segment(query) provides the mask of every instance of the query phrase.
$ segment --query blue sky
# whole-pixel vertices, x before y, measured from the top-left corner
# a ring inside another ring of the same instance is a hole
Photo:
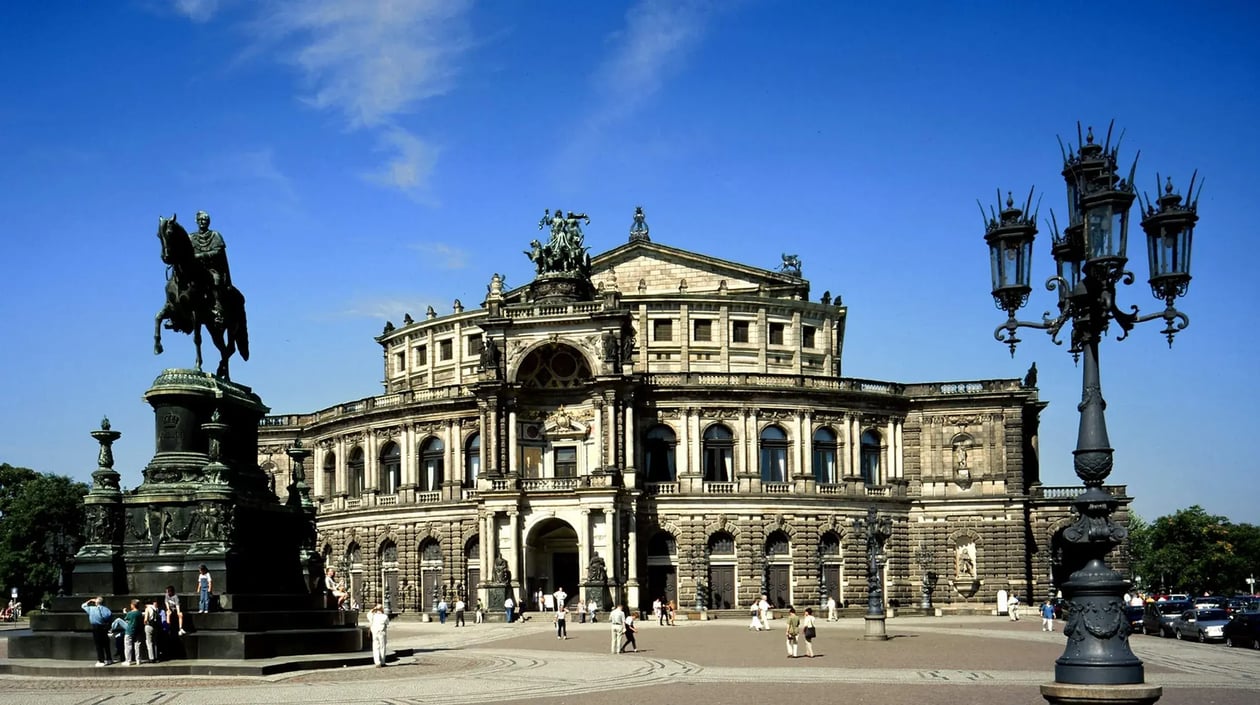
[[[140,397],[162,368],[191,366],[192,341],[167,332],[165,355],[152,357],[152,320],[163,300],[156,217],[207,209],[227,241],[234,281],[247,297],[253,359],[233,365],[234,379],[254,387],[276,413],[308,411],[380,393],[382,352],[373,339],[387,319],[480,302],[491,272],[504,272],[512,286],[527,282],[533,269],[523,254],[545,207],[589,212],[587,242],[598,252],[625,241],[634,205],[644,205],[655,241],[773,269],[784,252],[798,253],[816,296],[829,289],[849,306],[844,375],[907,382],[1020,376],[1036,360],[1043,400],[1043,481],[1071,485],[1081,372],[1062,348],[1029,330],[1014,360],[991,334],[1005,316],[992,305],[982,222],[974,201],[995,202],[995,189],[1044,192],[1041,215],[1065,213],[1058,135],[1075,142],[1076,123],[1126,130],[1122,159],[1141,151],[1138,185],[1153,192],[1157,170],[1184,187],[1195,168],[1205,178],[1190,294],[1178,304],[1193,320],[1170,352],[1153,322],[1102,349],[1103,385],[1117,459],[1112,481],[1127,485],[1148,519],[1196,503],[1236,521],[1260,522],[1249,420],[1257,397],[1254,266],[1260,261],[1252,209],[1260,152],[1260,12],[1253,3],[1083,3],[927,2],[573,2],[135,0],[109,3],[4,3],[0,14],[0,228],[4,266],[0,284],[0,461],[88,479],[97,450],[89,433],[106,413],[123,436],[115,450],[125,484],[134,486],[152,452],[152,414]],[[1131,262],[1139,282],[1121,292],[1121,303],[1154,312],[1136,223]],[[1047,227],[1034,249],[1035,282],[1051,275]],[[1038,287],[1022,318],[1036,321],[1054,297]]]

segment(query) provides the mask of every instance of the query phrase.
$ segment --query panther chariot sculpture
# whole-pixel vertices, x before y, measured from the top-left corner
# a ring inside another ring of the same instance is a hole
[[[161,259],[167,266],[164,305],[155,317],[154,354],[161,354],[164,350],[161,340],[162,328],[192,335],[196,352],[196,370],[202,371],[202,327],[206,329],[220,354],[215,376],[229,382],[229,358],[236,352],[243,361],[250,359],[244,295],[232,285],[224,241],[220,233],[210,229],[210,216],[204,211],[199,211],[196,216],[198,231],[190,235],[178,221],[174,214],[168,219],[160,216],[157,235],[161,245]]]

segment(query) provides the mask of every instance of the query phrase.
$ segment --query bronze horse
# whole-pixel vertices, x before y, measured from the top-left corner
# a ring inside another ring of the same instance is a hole
[[[229,381],[229,357],[237,351],[243,361],[249,359],[248,335],[243,294],[229,284],[220,294],[221,317],[215,315],[213,281],[211,274],[197,259],[188,233],[173,215],[169,220],[159,216],[158,237],[161,243],[161,260],[168,265],[165,304],[155,317],[155,354],[162,354],[161,331],[163,320],[167,329],[193,335],[196,351],[196,370],[202,370],[201,327],[206,328],[221,356],[215,376]]]

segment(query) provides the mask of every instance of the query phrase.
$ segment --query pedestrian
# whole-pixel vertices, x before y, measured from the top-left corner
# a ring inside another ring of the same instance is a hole
[[[837,622],[837,602],[834,596],[828,596],[826,605],[827,609],[827,622]]]
[[[514,610],[515,606],[515,602],[509,593],[504,602],[505,618],[506,623],[512,623]]]
[[[806,608],[804,612],[804,617],[801,622],[802,630],[802,634],[805,640],[807,655],[810,659],[814,657],[812,642],[816,635],[816,622],[811,608]]]
[[[441,597],[437,606],[437,611],[440,624],[445,624],[448,611],[448,604],[444,597]]]
[[[479,597],[476,602],[475,611],[475,624],[482,624],[484,621],[484,605]]]
[[[384,667],[386,663],[387,643],[387,632],[389,621],[389,617],[385,612],[382,604],[377,604],[370,611],[368,617],[369,626],[372,637],[372,646],[373,660],[376,667]]]
[[[466,626],[465,618],[466,604],[461,597],[457,597],[454,605],[455,627]]]
[[[667,622],[668,626],[676,626],[675,622],[676,612],[676,605],[675,601],[671,599],[668,603],[668,620]]]
[[[562,606],[554,612],[554,618],[558,640],[567,640],[567,608]]]
[[[207,566],[204,564],[200,564],[197,578],[199,601],[199,614],[209,613],[210,597],[212,590],[212,579]]]
[[[149,663],[156,663],[158,659],[156,644],[157,633],[160,628],[159,598],[153,598],[145,608],[143,618],[146,649]]]
[[[579,622],[585,624],[586,622],[586,606],[585,602],[580,599],[577,602],[577,609],[579,620]]]
[[[639,612],[636,611],[626,616],[624,629],[625,643],[622,650],[627,650],[631,652],[637,653],[637,644],[636,640],[637,626],[639,619]]]
[[[129,605],[129,609],[125,614],[123,661],[129,665],[134,666],[141,665],[140,652],[140,637],[143,632],[143,614],[140,608],[140,600],[132,599]]]
[[[544,611],[545,607],[545,599],[543,590],[540,587],[535,594],[535,598],[537,609],[540,612]]]
[[[750,615],[751,617],[748,629],[752,631],[761,631],[762,626],[759,615],[760,611],[756,602],[754,602],[750,610]]]
[[[1008,613],[1011,621],[1018,621],[1019,617],[1018,610],[1020,601],[1017,596],[1012,593],[1008,602]]]
[[[658,620],[658,627],[664,624],[663,610],[662,612],[663,603],[662,598],[655,598],[652,604],[652,618]]]
[[[560,586],[554,594],[557,607],[558,608],[562,609],[567,607],[567,601],[568,595],[564,588]]]
[[[786,646],[788,658],[796,658],[798,654],[797,651],[797,639],[800,629],[801,621],[794,608],[790,606],[788,617],[786,621]]]
[[[594,599],[591,599],[588,604],[588,611],[590,616],[590,620],[592,624],[597,623],[597,604]]]
[[[621,654],[622,642],[625,632],[625,614],[620,603],[614,605],[612,610],[609,614],[609,620],[611,631],[611,654]]]
[[[108,633],[111,623],[111,612],[104,602],[103,597],[98,596],[84,602],[81,607],[86,613],[89,619],[93,641],[97,655],[96,667],[104,667],[113,663],[111,656]]]
[[[769,623],[772,615],[771,610],[771,606],[766,595],[762,594],[758,603],[759,617],[763,629],[769,631],[770,627]]]
[[[1053,632],[1054,608],[1050,601],[1046,600],[1041,607],[1040,610],[1042,618],[1042,631]]]

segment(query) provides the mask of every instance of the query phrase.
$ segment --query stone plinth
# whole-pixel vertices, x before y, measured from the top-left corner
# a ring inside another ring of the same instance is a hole
[[[886,628],[886,619],[884,615],[865,615],[865,628],[863,638],[864,640],[883,641],[888,639]]]
[[[1162,687],[1145,684],[1111,685],[1087,685],[1048,683],[1039,687],[1043,698],[1053,705],[1152,705],[1162,696]]]

